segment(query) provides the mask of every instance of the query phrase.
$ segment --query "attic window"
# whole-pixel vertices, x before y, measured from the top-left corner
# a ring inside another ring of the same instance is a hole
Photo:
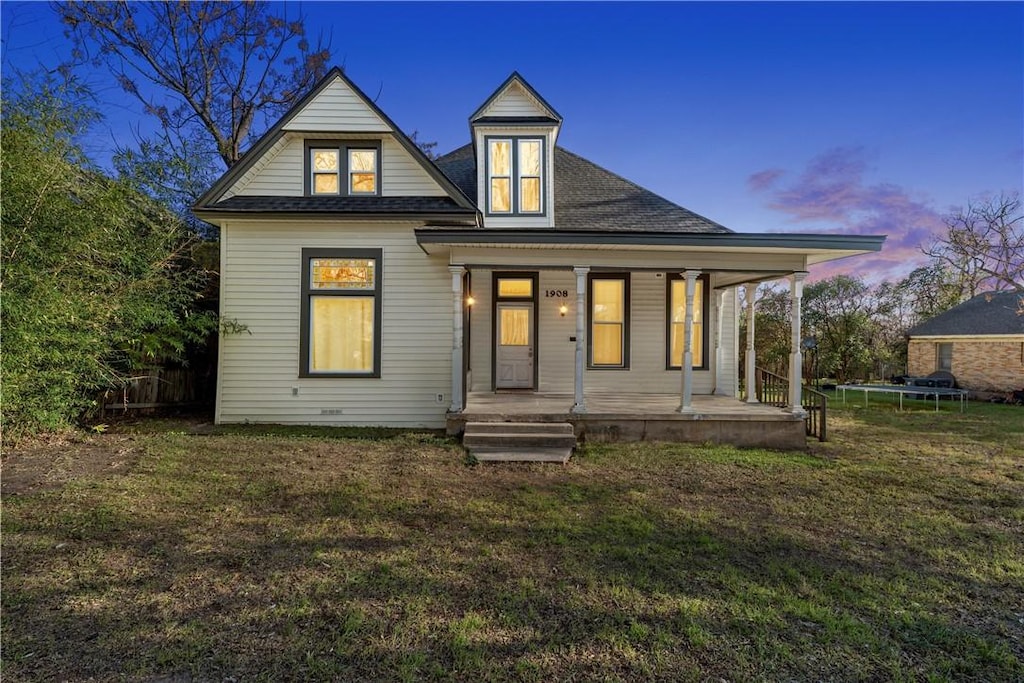
[[[307,141],[307,195],[357,196],[362,195],[378,195],[380,186],[380,144],[378,140],[348,142],[342,141]]]
[[[487,138],[487,185],[488,191],[487,206],[489,215],[543,215],[543,198],[544,142],[543,138],[510,137],[506,138]]]

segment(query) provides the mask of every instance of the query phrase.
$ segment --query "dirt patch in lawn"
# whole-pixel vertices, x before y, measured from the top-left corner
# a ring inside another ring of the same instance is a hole
[[[0,462],[0,492],[3,496],[27,494],[43,490],[58,488],[70,481],[86,478],[122,475],[130,471],[142,452],[134,437],[121,435],[107,435],[85,436],[52,436],[23,443],[16,448],[6,449]]]

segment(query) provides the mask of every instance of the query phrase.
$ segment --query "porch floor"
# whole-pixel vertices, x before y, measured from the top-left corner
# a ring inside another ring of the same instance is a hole
[[[464,412],[448,415],[448,433],[461,434],[467,422],[570,422],[578,438],[591,441],[639,441],[644,440],[729,443],[740,446],[791,449],[806,449],[805,420],[777,407],[761,404],[748,404],[734,397],[705,395],[694,395],[692,401],[693,413],[678,413],[680,398],[678,394],[646,394],[590,391],[585,394],[586,414],[571,413],[573,394],[522,392],[505,392],[472,392],[468,395]]]

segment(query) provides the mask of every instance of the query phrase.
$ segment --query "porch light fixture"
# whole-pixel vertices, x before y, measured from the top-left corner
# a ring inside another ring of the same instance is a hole
[[[567,315],[568,311],[568,306],[564,303],[562,303],[559,308],[559,313],[561,317],[565,317]]]
[[[465,300],[466,306],[471,307],[476,303],[475,299],[472,295],[468,295]]]

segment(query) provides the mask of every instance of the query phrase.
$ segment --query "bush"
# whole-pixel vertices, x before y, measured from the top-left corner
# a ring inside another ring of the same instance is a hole
[[[29,83],[4,82],[2,145],[3,200],[0,213],[3,229],[1,277],[3,326],[2,397],[5,437],[69,426],[91,403],[98,390],[120,386],[136,365],[182,356],[187,344],[201,341],[215,326],[214,315],[194,308],[205,275],[190,258],[198,239],[175,215],[136,190],[131,182],[108,177],[90,163],[75,140],[99,118],[83,99],[89,95],[81,89],[46,80]]]

